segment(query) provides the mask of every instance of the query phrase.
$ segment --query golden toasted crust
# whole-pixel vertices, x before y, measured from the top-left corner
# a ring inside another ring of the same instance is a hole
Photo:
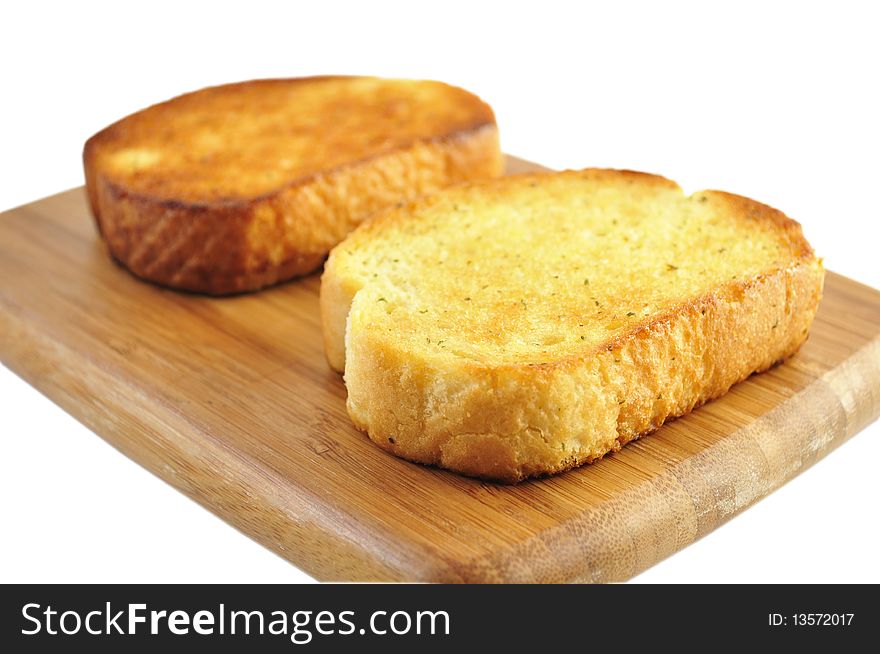
[[[629,172],[591,170],[550,175],[533,175],[459,187],[384,214],[357,230],[330,254],[322,281],[322,316],[328,360],[338,370],[344,367],[350,417],[381,447],[408,459],[506,483],[556,472],[592,461],[728,390],[730,386],[792,355],[805,340],[821,295],[824,272],[796,222],[774,209],[739,196],[709,190],[686,198],[672,181]],[[610,252],[599,241],[616,237]],[[498,232],[496,248],[484,237]],[[480,255],[482,270],[469,276]],[[382,257],[393,243],[392,259]],[[423,281],[442,269],[445,275]],[[548,260],[557,255],[564,266]]]
[[[84,163],[88,196],[100,230],[113,257],[141,278],[176,288],[213,294],[248,291],[311,272],[347,233],[373,212],[459,182],[499,175],[503,166],[492,109],[471,93],[441,83],[363,78],[326,77],[283,80],[260,80],[205,89],[170,100],[127,117],[90,138],[84,148]]]

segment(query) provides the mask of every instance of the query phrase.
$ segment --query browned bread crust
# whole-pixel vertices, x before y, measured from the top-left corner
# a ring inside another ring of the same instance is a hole
[[[442,83],[365,78],[321,77],[254,81],[209,88],[184,95],[130,115],[89,138],[83,154],[88,197],[100,231],[113,257],[137,276],[173,288],[212,294],[225,294],[253,290],[316,270],[330,249],[365,218],[376,211],[461,181],[498,176],[503,168],[493,110],[473,94]]]

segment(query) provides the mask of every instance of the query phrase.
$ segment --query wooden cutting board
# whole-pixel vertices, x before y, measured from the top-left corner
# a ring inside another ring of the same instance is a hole
[[[139,282],[110,261],[94,229],[81,187],[0,215],[0,360],[119,450],[247,534],[321,580],[525,581],[530,582],[611,581],[628,579],[714,529],[826,455],[880,415],[880,292],[828,272],[825,296],[808,343],[792,361],[738,385],[729,394],[595,464],[557,476],[510,487],[481,482],[399,460],[378,449],[350,425],[345,409],[345,388],[323,359],[318,312],[318,274],[256,294],[220,299],[178,293]],[[512,171],[537,167],[511,159]]]

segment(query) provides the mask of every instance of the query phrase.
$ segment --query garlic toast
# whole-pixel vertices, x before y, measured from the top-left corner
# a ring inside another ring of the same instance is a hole
[[[460,186],[384,213],[357,229],[331,252],[322,277],[321,304],[326,353],[331,366],[344,372],[350,417],[375,443],[400,457],[506,483],[557,472],[595,460],[727,391],[732,385],[792,355],[806,339],[821,296],[824,273],[799,224],[774,209],[741,196],[710,190],[686,196],[674,182],[657,176],[627,171],[591,169],[511,177]]]
[[[211,294],[224,294],[252,290],[310,272],[318,268],[330,249],[363,219],[381,209],[462,181],[499,176],[503,166],[492,109],[470,92],[437,82],[354,77],[320,77],[312,78],[259,80],[204,89],[141,110],[102,130],[87,141],[83,155],[88,197],[101,233],[113,257],[139,277],[174,288]]]

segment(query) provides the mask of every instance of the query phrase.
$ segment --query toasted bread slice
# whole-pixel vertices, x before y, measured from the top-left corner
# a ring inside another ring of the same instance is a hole
[[[153,106],[123,119],[91,137],[85,145],[84,162],[88,195],[101,232],[113,256],[139,277],[176,288],[219,295],[252,290],[310,272],[320,265],[331,247],[372,212],[460,181],[498,176],[503,168],[492,109],[470,92],[437,82],[359,78],[327,77],[254,81],[203,89]]]
[[[358,229],[331,252],[322,278],[321,304],[327,356],[332,367],[345,372],[350,418],[380,446],[404,458],[506,483],[561,471],[599,458],[727,390],[734,384],[792,355],[805,340],[820,299],[824,272],[797,223],[778,211],[747,198],[712,190],[685,196],[674,182],[652,175],[611,169],[520,176],[461,186],[380,215]]]

